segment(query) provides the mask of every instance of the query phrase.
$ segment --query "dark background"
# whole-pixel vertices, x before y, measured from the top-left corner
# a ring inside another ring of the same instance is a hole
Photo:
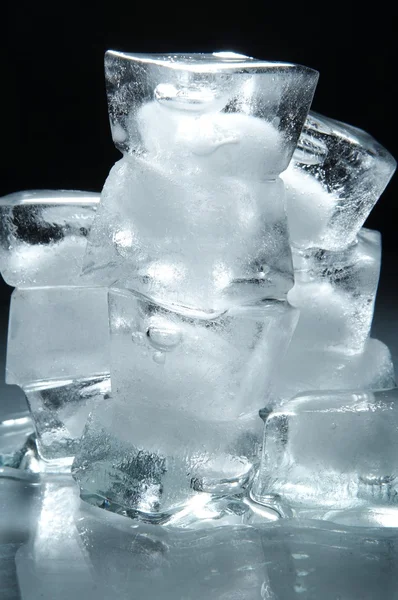
[[[333,118],[345,121],[368,131],[394,155],[398,157],[396,121],[396,31],[397,15],[387,11],[387,4],[372,4],[372,11],[334,3],[321,3],[311,6],[307,3],[259,2],[233,4],[199,3],[163,3],[159,5],[141,0],[140,2],[74,3],[8,2],[3,15],[2,40],[2,144],[3,154],[0,194],[31,188],[64,188],[99,191],[112,165],[120,155],[113,146],[108,124],[103,72],[103,54],[108,48],[134,52],[202,52],[218,50],[232,50],[259,58],[301,63],[320,71],[320,78],[313,105],[314,109]],[[397,287],[396,253],[398,248],[394,214],[398,182],[396,176],[367,221],[367,226],[382,231],[384,259],[375,320],[374,333],[390,345],[395,355]],[[5,332],[11,288],[0,282],[1,344],[4,356]],[[20,402],[17,392],[3,386],[2,390],[9,402]]]

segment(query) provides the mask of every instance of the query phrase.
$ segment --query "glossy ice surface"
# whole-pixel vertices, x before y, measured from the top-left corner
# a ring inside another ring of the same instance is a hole
[[[77,489],[67,479],[45,476],[40,484],[11,477],[10,472],[0,475],[0,503],[7,502],[7,512],[0,515],[0,589],[3,600],[67,600],[72,596],[77,599],[100,600],[162,597],[168,600],[201,600],[205,598],[255,600],[259,598],[293,600],[304,598],[311,600],[342,598],[368,600],[380,599],[396,600],[398,587],[398,554],[396,529],[361,528],[302,520],[298,522],[286,520],[258,524],[248,527],[241,524],[227,525],[217,521],[198,529],[174,529],[135,523],[123,517],[79,502]]]

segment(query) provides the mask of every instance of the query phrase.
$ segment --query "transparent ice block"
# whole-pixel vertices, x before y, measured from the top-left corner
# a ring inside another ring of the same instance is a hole
[[[300,66],[281,63],[268,63],[237,55],[132,55],[109,51],[105,60],[109,110],[113,139],[125,157],[113,168],[103,189],[101,205],[90,233],[83,276],[95,283],[134,290],[158,301],[208,311],[217,311],[265,297],[283,299],[293,283],[292,265],[284,203],[284,186],[278,176],[287,166],[308,110],[317,80],[317,72]]]
[[[351,391],[309,392],[298,396],[278,410],[271,412],[265,422],[264,442],[262,464],[252,489],[252,495],[258,502],[278,502],[279,497],[297,511],[307,511],[312,517],[333,520],[343,511],[349,523],[359,513],[379,514],[379,525],[398,526],[398,388],[386,391]]]
[[[55,285],[83,285],[78,283],[86,246],[88,233],[92,224],[99,199],[99,194],[72,190],[32,190],[10,194],[0,198],[0,270],[5,280],[10,286],[25,287]]]
[[[110,391],[110,378],[108,307],[107,290],[100,288],[59,287],[21,288],[12,293],[7,350],[6,383],[19,385],[25,392],[36,426],[39,450],[44,459],[68,458],[74,455],[75,445],[82,434],[87,417],[101,399],[108,396]]]
[[[291,238],[294,245],[303,248],[315,247],[330,250],[340,250],[353,243],[370,212],[386,187],[396,168],[396,162],[389,152],[367,133],[359,129],[315,113],[310,112],[305,123],[290,165],[282,176],[286,186],[286,202]]]
[[[162,116],[168,112],[188,117],[221,112],[248,115],[262,119],[280,132],[283,142],[283,158],[277,168],[279,174],[287,166],[296,144],[310,105],[318,78],[318,73],[310,68],[298,65],[257,60],[240,54],[219,52],[204,54],[132,54],[108,50],[105,56],[105,71],[112,136],[117,147],[124,153],[140,147],[142,140],[136,124],[137,116],[142,106],[155,99]],[[161,136],[169,124],[158,123],[156,138]]]
[[[375,390],[390,389],[396,385],[394,367],[390,351],[386,345],[377,339],[369,338],[366,342],[363,352],[356,354],[350,354],[328,350],[321,351],[309,350],[293,340],[282,360],[275,378],[275,396],[283,402],[302,392],[314,390],[332,390],[365,389]]]
[[[256,305],[235,308],[216,317],[205,319],[191,313],[181,314],[131,293],[117,290],[110,292],[112,402],[103,404],[94,414],[87,425],[72,470],[85,494],[94,494],[134,511],[167,514],[181,507],[198,491],[226,493],[241,489],[251,478],[258,459],[260,418],[257,413],[267,400],[274,368],[287,347],[297,319],[297,312],[286,303],[265,301]]]
[[[293,261],[295,272],[295,284],[288,296],[290,303],[300,309],[300,317],[291,346],[313,351],[335,350],[349,354],[362,353],[369,335],[372,321],[381,262],[381,237],[379,232],[363,228],[360,232],[356,241],[346,249],[332,252],[317,248],[303,250],[293,249]]]

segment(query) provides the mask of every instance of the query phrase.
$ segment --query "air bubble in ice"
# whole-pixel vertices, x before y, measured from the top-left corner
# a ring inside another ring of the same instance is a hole
[[[137,344],[138,345],[143,345],[144,343],[145,337],[143,333],[138,331],[133,331],[131,337],[133,342]]]
[[[181,110],[195,112],[201,112],[210,110],[221,110],[226,103],[226,99],[222,98],[211,89],[203,85],[181,86],[176,86],[172,84],[163,83],[156,86],[154,93],[154,99],[161,105],[176,110]]]
[[[159,364],[164,364],[166,359],[166,356],[164,352],[158,351],[153,354],[153,361]]]
[[[162,352],[169,351],[173,350],[181,341],[181,334],[178,330],[174,328],[160,327],[150,327],[147,332],[148,338],[152,346]]]

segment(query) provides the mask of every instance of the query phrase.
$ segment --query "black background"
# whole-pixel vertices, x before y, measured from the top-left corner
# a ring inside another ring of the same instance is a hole
[[[398,158],[396,118],[397,102],[396,81],[396,33],[397,15],[387,11],[387,3],[372,3],[372,11],[367,10],[364,3],[355,6],[319,2],[313,6],[306,3],[273,2],[231,3],[185,3],[121,2],[117,1],[102,4],[65,2],[48,4],[41,2],[8,2],[3,14],[2,37],[2,143],[3,155],[0,194],[31,188],[64,188],[100,191],[111,166],[121,156],[112,144],[108,122],[103,73],[103,55],[106,48],[134,52],[202,52],[220,50],[232,50],[263,59],[297,62],[319,70],[320,79],[312,108],[319,112],[362,128],[369,132]],[[396,315],[397,283],[396,253],[398,248],[394,210],[397,199],[398,176],[396,175],[367,221],[367,226],[382,231],[384,258],[377,313],[384,316],[384,325],[376,331],[384,341],[390,342],[392,315]],[[4,329],[6,325],[10,288],[0,283],[0,306]]]

